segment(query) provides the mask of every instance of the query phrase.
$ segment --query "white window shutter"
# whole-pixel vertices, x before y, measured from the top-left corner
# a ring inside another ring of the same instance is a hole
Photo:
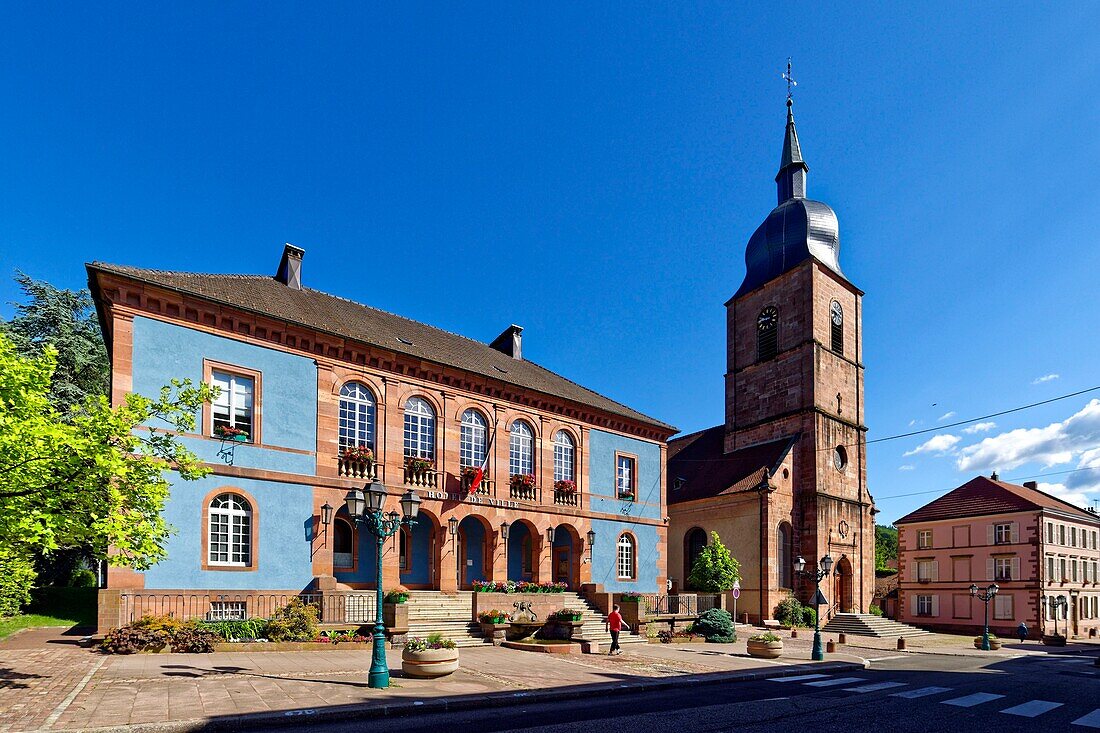
[[[994,524],[987,525],[987,544],[992,546],[995,542]]]
[[[1020,558],[1014,557],[1011,562],[1011,578],[1014,582],[1022,579],[1020,573]]]
[[[988,558],[986,568],[987,580],[993,581],[995,576],[995,562],[993,558]]]
[[[1015,544],[1019,542],[1019,526],[1018,522],[1013,522],[1011,525],[1011,542]]]
[[[932,604],[931,612],[932,616],[937,617],[939,616],[939,600],[938,595],[932,595],[931,598],[931,606]]]
[[[931,564],[931,578],[932,582],[938,582],[939,579],[938,574],[938,560],[933,560]]]

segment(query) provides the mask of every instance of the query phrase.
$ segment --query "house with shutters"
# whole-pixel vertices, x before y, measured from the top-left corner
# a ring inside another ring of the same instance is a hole
[[[996,472],[990,477],[977,477],[895,522],[899,531],[898,620],[934,630],[980,633],[984,622],[984,604],[969,593],[971,583],[983,589],[995,583],[999,590],[989,605],[990,630],[1001,636],[1014,636],[1017,626],[1025,621],[1032,637],[1056,632],[1077,637],[1100,636],[1100,519],[1097,514],[1039,490],[1035,481],[1017,485],[998,480]]]

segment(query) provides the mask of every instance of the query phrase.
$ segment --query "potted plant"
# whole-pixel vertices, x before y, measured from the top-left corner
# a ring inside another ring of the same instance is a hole
[[[554,482],[554,488],[556,492],[562,495],[573,495],[577,493],[576,481],[563,479],[564,480],[558,480]]]
[[[434,633],[425,638],[411,637],[407,640],[402,653],[402,670],[405,675],[418,678],[432,678],[444,676],[455,672],[459,666],[459,653],[453,640],[443,638],[440,633]]]
[[[990,650],[996,650],[1000,649],[1002,644],[1001,640],[992,633],[988,634]],[[974,638],[974,645],[976,649],[981,649],[983,640],[982,635],[979,635]]]
[[[434,468],[434,461],[429,458],[410,456],[405,458],[405,466],[407,471],[411,474],[421,474],[430,471]]]
[[[515,489],[528,491],[534,489],[535,485],[535,476],[531,474],[511,474],[509,482],[511,488]]]
[[[484,634],[492,641],[494,645],[497,645],[505,639],[505,633],[509,626],[510,620],[507,613],[501,610],[495,609],[478,613],[478,619]]]
[[[372,449],[364,445],[352,446],[345,449],[341,454],[341,458],[346,462],[364,463],[368,465],[373,464],[374,460],[374,454]]]
[[[567,609],[561,609],[550,614],[547,619],[547,623],[544,627],[542,635],[547,638],[565,640],[571,639],[583,625],[583,613],[577,610]]]
[[[214,427],[214,435],[223,440],[231,440],[237,442],[247,442],[249,438],[247,432],[241,429],[226,425],[218,425]]]
[[[748,654],[753,657],[768,659],[774,659],[781,656],[783,648],[783,642],[780,637],[769,632],[752,636],[748,639],[747,646]]]
[[[474,482],[480,469],[474,466],[465,466],[460,473],[460,479],[462,490],[470,492]],[[475,493],[482,494],[488,493],[488,487],[484,480],[484,474],[483,479]]]

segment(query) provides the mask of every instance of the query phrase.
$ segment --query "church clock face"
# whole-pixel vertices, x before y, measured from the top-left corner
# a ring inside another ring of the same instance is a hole
[[[769,306],[762,311],[758,318],[758,330],[763,331],[769,330],[775,326],[778,320],[778,309],[774,306]]]
[[[843,324],[843,311],[840,303],[834,300],[831,304],[831,319],[834,325],[839,326]]]

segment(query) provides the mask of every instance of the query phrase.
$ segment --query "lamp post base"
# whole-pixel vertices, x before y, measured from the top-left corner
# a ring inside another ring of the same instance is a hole
[[[824,653],[820,631],[815,628],[813,644],[811,657],[812,661],[824,661]]]
[[[380,689],[389,687],[390,678],[388,664],[385,654],[385,641],[384,634],[377,626],[373,635],[374,639],[372,662],[368,677],[368,687]]]

